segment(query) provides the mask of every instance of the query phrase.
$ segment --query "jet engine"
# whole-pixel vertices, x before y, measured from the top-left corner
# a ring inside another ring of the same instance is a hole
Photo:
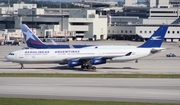
[[[78,60],[69,60],[68,64],[70,68],[71,67],[78,66],[82,65],[82,62]]]
[[[104,64],[106,63],[106,59],[97,58],[93,58],[92,57],[91,62],[93,65]]]

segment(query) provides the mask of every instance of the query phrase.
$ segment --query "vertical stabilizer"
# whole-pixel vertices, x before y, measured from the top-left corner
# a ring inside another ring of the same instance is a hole
[[[157,30],[156,32],[155,30],[155,32],[145,43],[138,47],[141,48],[150,48],[157,47],[161,47],[162,43],[164,40],[164,38],[166,34],[168,27],[169,26],[163,25],[164,26],[160,26]]]
[[[24,24],[20,24],[20,27],[22,31],[23,35],[28,47],[34,47],[36,45],[44,45],[42,41],[30,30],[28,26]]]

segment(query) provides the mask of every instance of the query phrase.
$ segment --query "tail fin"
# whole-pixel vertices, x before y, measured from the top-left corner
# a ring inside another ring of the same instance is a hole
[[[30,30],[28,26],[24,24],[20,24],[20,27],[23,33],[23,35],[28,47],[32,47],[36,45],[44,45],[42,41]]]
[[[145,43],[138,47],[141,48],[148,48],[157,47],[161,47],[163,41],[167,30],[168,28],[168,26],[164,25],[162,26],[160,26],[157,30]]]

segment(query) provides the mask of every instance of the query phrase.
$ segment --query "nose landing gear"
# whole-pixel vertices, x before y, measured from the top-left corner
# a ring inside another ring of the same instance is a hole
[[[24,69],[24,67],[22,63],[20,63],[21,67],[21,69]]]

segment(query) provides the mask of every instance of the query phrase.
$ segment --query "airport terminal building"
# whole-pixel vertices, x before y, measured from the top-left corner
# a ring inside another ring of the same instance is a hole
[[[176,42],[180,40],[180,21],[179,17],[180,13],[179,2],[171,0],[148,0],[147,4],[138,4],[136,0],[125,0],[125,3],[123,7],[108,7],[92,9],[87,9],[83,8],[79,9],[74,9],[52,8],[37,8],[37,4],[23,4],[25,3],[18,4],[14,4],[13,7],[0,7],[0,30],[1,28],[0,35],[0,39],[19,38],[23,36],[19,28],[19,24],[27,24],[33,31],[35,33],[41,38],[68,38],[74,40],[105,40],[109,39],[113,40],[133,40],[148,39],[160,25],[168,25],[170,26],[165,37],[165,41]]]

